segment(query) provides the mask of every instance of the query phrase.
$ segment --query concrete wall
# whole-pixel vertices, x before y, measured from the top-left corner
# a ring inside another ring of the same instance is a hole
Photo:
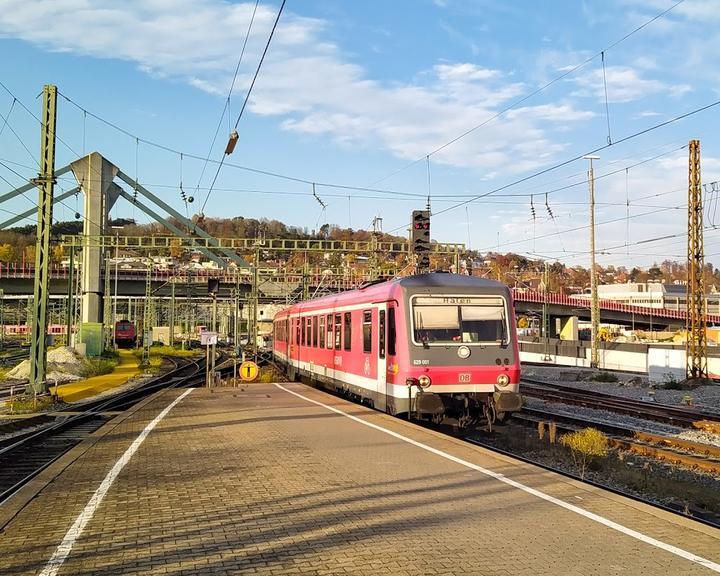
[[[653,344],[623,343],[602,343],[600,351],[600,368],[647,374],[651,381],[656,382],[678,381],[685,378],[686,368],[685,346]],[[543,342],[520,342],[521,361],[559,366],[590,367],[590,348],[589,343],[582,341],[569,342],[565,341],[552,340],[547,345]],[[711,377],[716,376],[720,377],[720,348],[710,348],[708,355],[708,372]]]

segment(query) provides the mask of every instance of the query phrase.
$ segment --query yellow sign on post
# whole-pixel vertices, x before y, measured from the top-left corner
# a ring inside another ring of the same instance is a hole
[[[243,381],[252,381],[256,379],[259,373],[259,369],[258,365],[254,362],[250,361],[246,361],[241,364],[240,369],[240,376]]]

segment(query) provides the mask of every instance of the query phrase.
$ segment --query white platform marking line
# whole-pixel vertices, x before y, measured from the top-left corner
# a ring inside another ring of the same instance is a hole
[[[169,413],[171,409],[194,389],[190,388],[173,401],[148,424],[116,463],[106,476],[81,513],[80,513],[40,575],[41,576],[55,576],[66,559],[75,543],[92,517],[116,478],[148,435],[163,418]]]
[[[658,540],[601,516],[566,502],[508,478],[503,475],[469,462],[380,426],[349,414],[330,406],[302,395],[276,383],[275,386],[291,394],[369,427],[389,435],[461,465],[479,472],[525,492],[596,522],[641,541],[703,566],[715,572],[720,574],[720,564],[682,549]]]

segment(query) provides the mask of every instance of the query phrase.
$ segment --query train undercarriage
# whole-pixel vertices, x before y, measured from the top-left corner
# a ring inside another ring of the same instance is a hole
[[[506,422],[512,412],[520,409],[522,402],[519,394],[511,392],[442,394],[428,393],[420,390],[417,395],[413,404],[415,418],[439,424],[450,420],[462,429],[486,424],[491,430],[494,424]]]

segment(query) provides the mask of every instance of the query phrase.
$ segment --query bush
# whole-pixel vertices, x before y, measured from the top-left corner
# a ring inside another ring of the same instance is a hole
[[[590,380],[598,382],[618,382],[618,377],[614,374],[610,372],[604,371],[599,371],[591,376]]]
[[[260,368],[260,373],[258,379],[259,382],[264,383],[282,382],[285,380],[283,376],[277,372],[275,368],[271,366],[265,366]]]
[[[115,358],[104,358],[102,357],[97,359],[84,359],[81,375],[86,378],[112,373],[118,364],[118,360]]]
[[[682,388],[681,383],[676,379],[674,375],[670,373],[666,373],[664,376],[664,382],[662,388],[669,390],[681,390]]]
[[[53,398],[49,396],[40,396],[36,397],[24,395],[14,397],[12,401],[7,400],[6,406],[11,414],[17,414],[30,413],[52,409],[54,405]]]
[[[589,462],[595,458],[607,456],[609,449],[609,442],[606,435],[594,428],[585,428],[585,429],[564,435],[560,438],[560,442],[571,450],[574,462],[580,470],[582,479],[584,479],[585,470]]]

